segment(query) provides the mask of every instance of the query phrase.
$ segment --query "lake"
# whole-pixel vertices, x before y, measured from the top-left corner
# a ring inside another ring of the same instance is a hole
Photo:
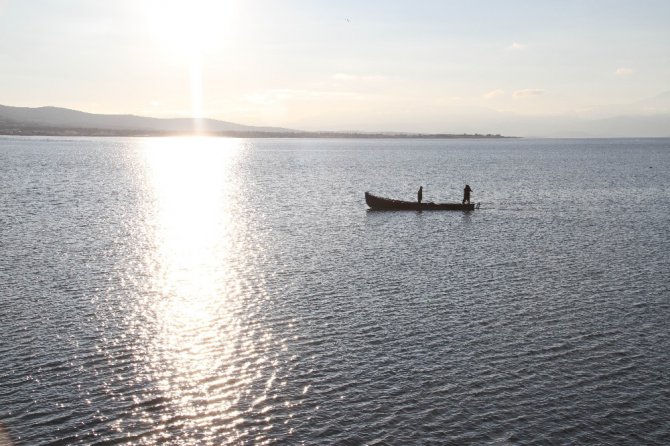
[[[272,444],[421,445],[667,444],[670,428],[670,139],[247,139],[201,138],[0,138],[0,431],[16,445],[207,444]],[[363,192],[412,201],[422,185],[424,201],[460,201],[466,182],[480,208],[473,212],[380,212],[367,210]]]

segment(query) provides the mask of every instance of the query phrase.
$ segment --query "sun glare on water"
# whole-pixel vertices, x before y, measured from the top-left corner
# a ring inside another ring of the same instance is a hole
[[[154,315],[135,330],[145,350],[145,374],[182,419],[183,428],[182,438],[188,438],[191,433],[209,438],[216,435],[217,425],[210,424],[210,417],[200,417],[202,412],[214,413],[222,425],[238,423],[238,417],[234,409],[235,401],[246,391],[250,378],[242,376],[234,364],[243,344],[242,321],[246,314],[241,308],[240,282],[232,252],[241,230],[232,197],[237,188],[236,164],[244,145],[236,139],[195,137],[149,138],[142,141],[142,151],[152,198],[150,225],[155,232],[153,249],[147,250],[147,264],[152,265],[146,278],[152,292],[140,297],[142,312]],[[217,383],[229,383],[213,399],[209,399],[211,386]],[[156,423],[151,413],[141,412],[135,416],[149,423]],[[164,433],[159,422],[155,427],[156,443]]]

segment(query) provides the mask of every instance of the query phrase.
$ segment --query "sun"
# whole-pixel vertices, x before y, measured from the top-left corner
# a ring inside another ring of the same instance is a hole
[[[224,40],[230,36],[230,28],[233,5],[233,1],[201,0],[148,0],[146,4],[146,11],[150,29],[153,35],[171,51],[179,55],[188,55],[194,52],[202,53],[215,48]]]
[[[223,46],[231,38],[233,1],[220,0],[147,0],[145,7],[149,31],[162,49],[172,58],[187,64],[189,72],[192,116],[196,121],[196,127],[205,114],[203,99],[204,95],[203,86],[203,62],[207,54]]]

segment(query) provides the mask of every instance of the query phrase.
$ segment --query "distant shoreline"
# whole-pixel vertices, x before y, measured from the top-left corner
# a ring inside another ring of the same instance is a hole
[[[89,113],[71,109],[49,106],[35,108],[0,105],[0,135],[11,136],[112,137],[151,137],[202,136],[248,138],[337,138],[360,139],[405,139],[409,138],[442,139],[465,138],[506,138],[499,134],[486,134],[480,133],[468,134],[401,132],[368,132],[355,130],[343,131],[310,131],[270,126],[251,126],[212,119],[174,118],[157,118],[129,115],[110,115]]]
[[[502,139],[519,138],[514,136],[505,136],[498,134],[465,134],[427,133],[341,132],[286,132],[240,131],[205,132],[201,134],[171,131],[157,131],[113,129],[67,128],[23,127],[19,128],[0,128],[0,135],[7,136],[54,136],[77,137],[164,137],[187,136],[229,137],[242,138],[333,138],[356,139]]]

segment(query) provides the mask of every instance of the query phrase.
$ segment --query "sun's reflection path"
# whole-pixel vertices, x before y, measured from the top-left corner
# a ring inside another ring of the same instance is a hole
[[[246,242],[247,224],[238,205],[241,185],[237,169],[239,159],[245,150],[241,140],[214,138],[160,138],[146,140],[144,148],[145,162],[154,200],[151,222],[155,236],[153,248],[149,250],[147,263],[154,266],[148,271],[151,291],[134,310],[150,313],[137,328],[145,354],[146,382],[160,392],[160,396],[138,397],[137,409],[133,415],[152,427],[150,435],[143,437],[147,443],[178,438],[181,443],[221,443],[222,431],[229,440],[253,435],[245,425],[245,410],[252,409],[261,412],[271,407],[268,396],[276,385],[277,358],[270,353],[286,348],[263,323],[260,314],[266,294],[261,284],[244,272],[255,254],[243,247]]]

